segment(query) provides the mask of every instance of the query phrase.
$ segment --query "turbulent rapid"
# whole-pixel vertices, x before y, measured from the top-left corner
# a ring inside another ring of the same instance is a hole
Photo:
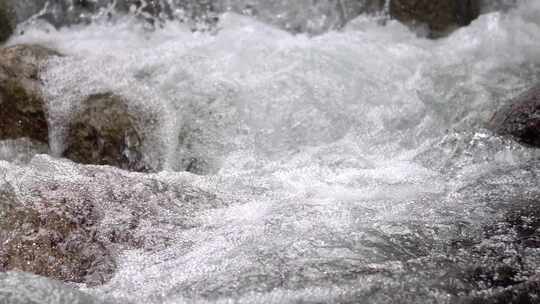
[[[524,146],[485,128],[494,112],[515,96],[540,81],[540,1],[522,1],[512,9],[487,13],[445,38],[430,40],[384,15],[360,15],[341,28],[320,34],[292,33],[256,18],[231,12],[222,13],[210,30],[194,31],[192,25],[169,20],[149,29],[148,22],[129,15],[58,27],[39,20],[23,23],[7,44],[37,44],[52,48],[63,55],[49,59],[42,76],[48,116],[50,155],[40,154],[19,141],[0,141],[0,190],[9,188],[20,201],[44,201],[68,197],[94,204],[101,219],[99,233],[121,233],[134,228],[129,242],[114,246],[116,268],[102,284],[69,283],[61,284],[21,273],[0,274],[0,293],[7,292],[15,304],[19,293],[57,303],[87,302],[134,303],[458,303],[480,296],[490,299],[504,290],[502,269],[512,268],[512,278],[527,278],[540,274],[540,248],[521,242],[520,227],[529,223],[524,209],[538,210],[540,199],[540,150]],[[152,173],[134,173],[110,167],[83,165],[59,158],[66,145],[67,127],[84,97],[111,91],[128,100],[127,110],[152,117],[138,127],[143,135],[142,156],[156,171]],[[519,226],[510,220],[513,215],[519,219]],[[135,229],[130,221],[140,216]]]

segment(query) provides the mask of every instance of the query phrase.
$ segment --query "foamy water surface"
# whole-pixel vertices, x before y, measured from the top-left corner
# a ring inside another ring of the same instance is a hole
[[[8,43],[37,43],[54,48],[67,56],[51,59],[43,76],[51,126],[51,149],[57,156],[62,150],[66,124],[85,96],[112,91],[127,98],[131,111],[150,113],[157,118],[142,128],[146,134],[144,154],[162,172],[148,176],[173,184],[180,178],[223,198],[227,205],[190,214],[198,225],[173,232],[169,246],[152,250],[127,250],[120,255],[118,270],[110,282],[97,288],[76,287],[105,299],[127,300],[135,303],[232,302],[248,303],[355,302],[390,303],[400,294],[407,303],[450,303],[457,295],[450,283],[456,263],[444,259],[451,241],[461,238],[479,239],[482,228],[519,199],[539,199],[539,152],[499,137],[484,128],[493,113],[509,99],[540,80],[540,1],[523,1],[517,9],[486,14],[443,40],[423,39],[396,21],[379,22],[381,17],[359,16],[342,30],[311,37],[304,34],[295,35],[244,16],[228,13],[222,15],[216,29],[206,32],[192,32],[189,27],[172,21],[152,31],[133,18],[53,29],[30,25]],[[184,173],[189,159],[200,159],[206,168],[203,176]],[[56,159],[39,157],[40,166]],[[28,170],[43,170],[31,162]]]

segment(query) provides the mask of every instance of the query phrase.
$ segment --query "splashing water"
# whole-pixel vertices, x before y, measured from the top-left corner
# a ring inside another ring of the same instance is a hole
[[[146,129],[145,154],[164,171],[150,176],[174,185],[180,177],[229,201],[222,207],[188,213],[198,225],[175,232],[166,248],[122,251],[118,271],[109,283],[96,288],[77,287],[100,297],[144,303],[219,302],[271,303],[322,302],[350,302],[391,303],[398,295],[408,303],[452,303],[461,292],[474,289],[461,272],[471,257],[453,247],[456,240],[482,240],[482,227],[523,202],[539,202],[539,152],[493,135],[482,127],[504,102],[540,80],[540,2],[522,0],[514,10],[486,14],[447,38],[434,41],[420,38],[392,19],[381,25],[377,17],[361,16],[348,23],[342,31],[330,31],[316,37],[290,33],[245,16],[225,12],[212,32],[193,32],[189,25],[170,21],[151,31],[137,19],[125,17],[56,29],[28,24],[23,33],[8,43],[37,43],[57,49],[68,56],[50,60],[44,78],[51,128],[51,148],[56,155],[62,151],[66,124],[85,96],[111,91],[128,98],[130,110],[154,113],[159,119]],[[27,165],[26,174],[43,174],[42,181],[78,179],[77,173],[54,171],[59,161],[39,156]],[[192,157],[207,163],[207,176],[196,176],[181,172]],[[527,252],[528,270],[540,267],[540,250]],[[13,176],[24,168],[2,163]],[[146,178],[134,173],[132,178]]]

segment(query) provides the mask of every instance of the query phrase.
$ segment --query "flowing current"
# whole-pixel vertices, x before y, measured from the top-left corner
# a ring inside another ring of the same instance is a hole
[[[331,30],[319,35],[294,34],[253,18],[229,12],[220,15],[216,25],[207,31],[195,31],[185,23],[169,21],[149,29],[148,23],[129,16],[57,28],[42,22],[30,22],[7,44],[36,43],[56,49],[65,56],[50,60],[43,77],[48,105],[51,153],[57,155],[63,150],[66,124],[85,96],[111,91],[127,98],[131,110],[149,113],[153,118],[145,127],[144,155],[161,171],[155,174],[121,173],[129,180],[157,179],[170,186],[186,182],[220,198],[220,205],[185,209],[177,206],[162,214],[163,226],[147,226],[145,233],[167,238],[166,244],[144,249],[127,249],[118,254],[118,267],[112,279],[102,286],[71,285],[105,301],[136,303],[451,303],[468,291],[490,292],[463,276],[465,265],[481,263],[458,241],[507,247],[506,239],[486,236],[485,227],[500,220],[508,211],[540,198],[540,152],[493,134],[484,127],[495,111],[511,98],[540,81],[540,1],[522,1],[511,10],[486,13],[467,27],[459,29],[445,39],[425,40],[398,22],[379,16],[359,16],[340,30]],[[99,193],[105,185],[83,178],[74,164],[48,156],[23,157],[24,147],[3,145],[7,161],[0,164],[4,176],[22,189],[34,183],[53,181],[88,183],[84,191]],[[521,253],[524,276],[540,271],[540,248]],[[148,194],[144,201],[148,206],[164,204],[159,195]],[[176,218],[189,218],[189,224],[170,227]],[[120,180],[113,187],[127,193],[131,190]],[[197,161],[198,175],[185,171]]]

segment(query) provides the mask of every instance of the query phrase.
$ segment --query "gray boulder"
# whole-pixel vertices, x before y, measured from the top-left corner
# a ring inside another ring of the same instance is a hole
[[[502,135],[508,135],[520,142],[535,147],[540,147],[540,84],[538,84],[512,100],[505,106],[495,113],[488,125],[496,132]]]

